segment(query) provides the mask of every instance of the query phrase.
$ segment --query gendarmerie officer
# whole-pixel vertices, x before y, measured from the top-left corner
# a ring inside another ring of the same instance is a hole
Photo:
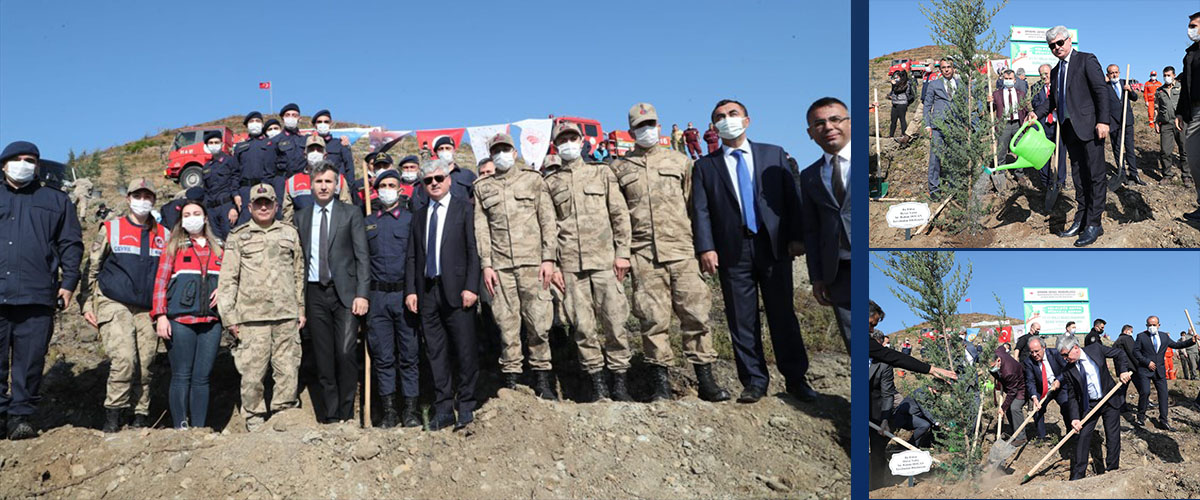
[[[69,304],[80,279],[80,266],[83,250],[81,231],[74,207],[66,193],[42,185],[36,174],[40,153],[34,144],[23,140],[8,144],[0,155],[0,166],[4,173],[3,185],[0,189],[0,335],[0,430],[13,440],[35,437],[37,433],[29,421],[38,399],[45,358],[53,328],[53,318],[56,301],[61,308]]]
[[[265,132],[264,122],[262,114],[257,111],[252,111],[246,115],[243,121],[249,135],[247,139],[235,145],[233,151],[233,155],[241,169],[240,184],[238,188],[240,198],[245,205],[249,205],[249,191],[251,187],[263,182],[274,184],[276,173],[274,144]],[[246,206],[239,206],[239,216],[235,225],[240,225],[250,219],[250,212]]]
[[[312,118],[316,132],[324,141],[326,145],[326,161],[336,166],[339,173],[344,176],[350,185],[354,185],[355,177],[355,165],[351,148],[339,139],[332,136],[331,132],[332,122],[330,110],[323,109],[315,113]]]
[[[241,176],[241,169],[234,157],[224,152],[222,133],[215,131],[209,131],[204,134],[205,149],[212,157],[203,167],[203,183],[205,191],[204,200],[214,234],[221,239],[225,239],[237,217],[237,207],[241,207],[241,198],[238,192]]]

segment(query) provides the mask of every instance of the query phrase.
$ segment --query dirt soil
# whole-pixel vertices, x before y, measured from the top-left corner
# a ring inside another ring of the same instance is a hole
[[[743,498],[850,498],[850,413],[849,358],[842,352],[811,352],[810,382],[823,396],[816,402],[806,404],[783,394],[782,378],[772,365],[771,395],[753,405],[699,401],[692,369],[672,368],[672,381],[678,400],[656,403],[553,403],[536,398],[528,387],[501,391],[496,373],[484,371],[478,392],[483,398],[474,424],[461,432],[408,429],[363,429],[356,423],[317,425],[305,390],[301,408],[277,414],[261,429],[249,434],[235,408],[239,381],[227,349],[222,348],[214,370],[209,422],[215,429],[172,430],[166,413],[166,359],[158,357],[150,418],[163,418],[154,429],[128,429],[108,436],[99,431],[108,365],[92,330],[83,327],[76,313],[61,314],[47,363],[47,375],[35,423],[42,435],[27,442],[0,440],[0,497],[104,498],[157,497],[201,498],[388,497],[439,498],[616,498],[620,497]],[[569,400],[579,397],[583,379],[569,370],[559,374],[560,390]],[[714,371],[726,389],[740,388],[732,362],[721,360]],[[644,365],[636,360],[631,379],[635,400],[648,396]],[[556,340],[556,358],[569,344],[562,338]]]
[[[873,135],[870,144],[873,162],[889,184],[885,200],[870,202],[869,217],[873,222],[868,244],[874,248],[910,247],[1007,248],[1038,248],[1073,247],[1074,238],[1061,238],[1053,234],[1065,229],[1075,214],[1074,187],[1068,170],[1066,185],[1050,212],[1044,210],[1044,191],[1037,169],[1010,170],[1010,193],[1002,198],[995,193],[986,196],[982,203],[993,208],[982,220],[984,233],[972,236],[949,234],[936,227],[905,241],[905,230],[886,227],[887,208],[903,200],[927,202],[933,212],[940,203],[931,202],[926,192],[929,143],[924,136],[920,104],[909,105],[907,135],[917,139],[902,145],[898,129],[895,138],[888,138],[891,103],[884,97],[890,88],[886,71],[893,58],[925,59],[938,57],[936,47],[928,46],[885,55],[871,61],[871,86],[879,91],[879,125],[881,137],[882,158],[876,161],[876,143]],[[1182,181],[1176,168],[1164,173],[1159,166],[1159,135],[1149,126],[1145,101],[1140,99],[1132,105],[1137,164],[1146,187],[1130,183],[1109,191],[1102,226],[1105,232],[1093,247],[1128,248],[1200,248],[1200,223],[1184,219],[1181,215],[1196,209],[1194,186]],[[1115,174],[1118,168],[1109,144],[1104,145],[1110,173]]]

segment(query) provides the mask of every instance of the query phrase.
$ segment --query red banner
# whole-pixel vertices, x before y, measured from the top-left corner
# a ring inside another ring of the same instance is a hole
[[[443,135],[448,136],[454,141],[456,149],[462,144],[462,139],[466,128],[452,128],[450,129],[442,129],[422,130],[416,131],[417,142],[419,147],[427,142],[431,151],[433,150],[436,139]]]

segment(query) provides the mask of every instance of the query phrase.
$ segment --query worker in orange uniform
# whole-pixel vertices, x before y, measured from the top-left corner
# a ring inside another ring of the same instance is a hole
[[[1143,86],[1144,88],[1144,95],[1148,108],[1148,115],[1151,127],[1153,128],[1155,123],[1155,104],[1154,95],[1162,84],[1157,77],[1157,71],[1151,71],[1149,79]]]

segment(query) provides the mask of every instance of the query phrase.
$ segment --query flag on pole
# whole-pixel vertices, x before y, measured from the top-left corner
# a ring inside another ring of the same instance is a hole
[[[260,82],[259,85],[259,89],[265,89],[269,90],[271,87],[271,82],[267,81],[268,82]]]
[[[967,303],[971,302],[971,299],[970,298],[966,298],[965,301],[965,302],[969,302]]]

